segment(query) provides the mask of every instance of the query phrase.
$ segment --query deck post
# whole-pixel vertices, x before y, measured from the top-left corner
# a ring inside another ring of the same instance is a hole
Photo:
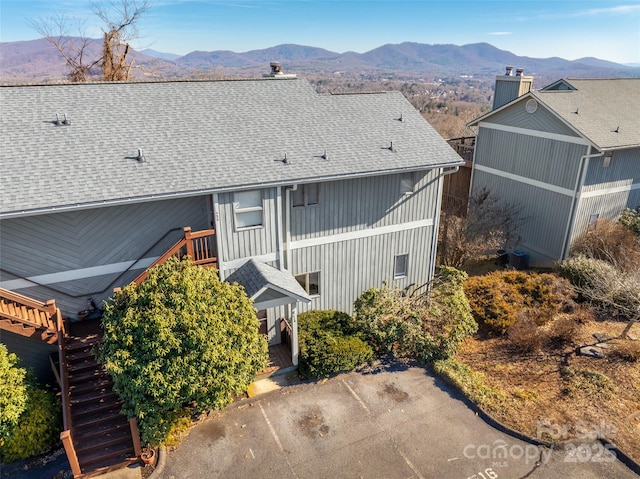
[[[188,227],[188,226],[183,228],[185,238],[186,248],[186,252],[189,257],[192,261],[196,260],[194,253],[193,242],[191,236],[191,227]]]
[[[137,425],[137,421],[135,417],[129,418],[129,422],[131,433],[134,449],[134,453],[136,457],[139,457],[142,451],[141,443],[138,429]]]
[[[60,433],[60,438],[62,442],[74,477],[82,474],[71,436],[71,431],[65,430]]]
[[[299,357],[298,348],[298,332],[297,309],[297,305],[295,302],[292,306],[291,315],[291,330],[292,328],[291,337],[291,346],[292,362],[294,366],[298,366],[298,355]]]

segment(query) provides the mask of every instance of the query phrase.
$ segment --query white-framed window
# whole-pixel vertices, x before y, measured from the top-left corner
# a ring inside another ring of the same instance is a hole
[[[415,178],[413,173],[402,173],[400,179],[400,193],[405,195],[413,193],[415,189]]]
[[[603,159],[603,168],[607,168],[610,166],[613,154],[614,153],[610,151],[606,153]]]
[[[394,279],[403,278],[407,276],[408,270],[408,254],[403,254],[394,256]]]
[[[249,191],[235,192],[233,205],[235,216],[235,223],[236,229],[242,229],[254,227],[258,227],[263,225],[263,209],[262,194],[261,190],[251,190]]]
[[[316,296],[320,295],[320,272],[310,272],[301,274],[295,276],[295,278],[309,296]]]
[[[599,218],[599,214],[592,214],[589,219],[588,230],[592,230],[596,228],[597,222]]]
[[[299,185],[296,190],[292,190],[292,207],[305,207],[310,206],[317,205],[319,201],[319,185],[316,183],[309,184]]]

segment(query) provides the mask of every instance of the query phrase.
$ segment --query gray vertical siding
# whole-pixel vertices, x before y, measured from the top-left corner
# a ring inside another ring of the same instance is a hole
[[[477,170],[474,172],[473,185],[474,191],[483,186],[498,196],[504,202],[522,207],[522,217],[527,220],[519,232],[523,240],[523,249],[534,249],[541,255],[554,261],[560,259],[562,255],[564,242],[564,236],[569,219],[571,207],[571,197],[486,173]]]
[[[555,140],[491,129],[481,127],[476,144],[476,150],[475,163],[506,172],[538,181],[573,190],[574,189],[580,163],[580,157],[586,153],[586,146],[568,143]]]
[[[640,148],[635,148],[615,151],[608,167],[603,167],[604,157],[590,159],[585,179],[583,191],[591,191],[626,186],[633,184],[640,184]]]
[[[416,185],[414,194],[406,195],[400,193],[400,183],[401,175],[391,175],[323,183],[319,185],[319,204],[314,206],[291,208],[291,237],[292,241],[351,232],[370,228],[410,222],[434,217],[438,190],[437,186],[439,169],[414,173]]]
[[[0,261],[3,281],[46,274],[65,272],[161,255],[182,236],[180,231],[170,233],[150,252],[145,251],[172,229],[190,226],[195,230],[210,228],[209,197],[194,197],[190,198],[119,206],[2,220],[0,227]],[[27,288],[17,291],[40,300],[55,299],[65,315],[74,315],[78,311],[86,308],[86,298],[92,296],[98,303],[110,295],[113,287],[125,284],[139,274],[138,270],[126,274],[115,284],[111,284],[121,273],[115,273],[50,284],[50,288],[39,286]]]
[[[320,295],[312,298],[311,304],[301,306],[301,310],[320,309],[336,309],[350,313],[353,309],[353,303],[362,292],[371,287],[380,287],[386,280],[390,286],[405,288],[411,285],[421,285],[429,280],[429,263],[433,226],[416,229],[298,249],[292,251],[292,263],[291,270],[294,275],[309,272],[320,271]],[[406,278],[394,280],[394,255],[409,254],[408,274]]]
[[[533,113],[528,113],[525,108],[527,100],[523,99],[506,108],[502,111],[493,114],[490,119],[490,123],[496,123],[511,126],[577,137],[580,137],[574,130],[560,120],[542,105],[538,101],[538,109]]]
[[[276,239],[276,213],[276,200],[277,188],[272,188],[262,189],[263,205],[263,226],[239,230],[235,230],[233,203],[233,193],[226,193],[218,195],[219,211],[220,215],[216,228],[220,236],[223,261],[227,261],[277,252]]]

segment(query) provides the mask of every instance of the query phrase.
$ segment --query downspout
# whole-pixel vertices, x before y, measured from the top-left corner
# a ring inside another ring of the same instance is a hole
[[[458,172],[460,167],[459,165],[449,169],[442,169],[440,174],[437,176],[440,178],[437,197],[435,212],[434,227],[432,237],[432,243],[430,251],[429,264],[429,281],[431,281],[435,274],[436,260],[439,226],[444,182],[443,177]]]
[[[604,151],[598,152],[600,153],[586,154],[581,156],[580,161],[580,165],[572,198],[571,204],[570,215],[565,232],[563,243],[562,257],[558,259],[562,261],[567,257],[570,244],[569,245],[570,232],[572,231],[575,221],[577,206],[577,202],[581,189],[584,184],[585,179],[588,168],[590,158],[600,157],[604,155]],[[592,150],[590,146],[588,151]]]
[[[290,192],[298,190],[298,184],[294,184],[290,187],[285,187],[285,246],[284,244],[286,258],[286,262],[285,269],[291,271],[291,262],[292,262],[290,245],[291,241],[291,216],[290,212],[291,208],[290,197]]]
[[[281,271],[285,269],[284,266],[284,257],[283,236],[284,236],[283,225],[282,192],[281,186],[276,189],[276,209],[277,213],[276,242],[277,256],[278,262],[278,266]]]
[[[225,275],[222,244],[221,235],[219,229],[220,224],[219,197],[218,193],[213,193],[212,197],[213,201],[214,219],[214,228],[216,232],[215,236],[216,240],[217,256],[217,264],[219,276],[221,281],[225,281]]]

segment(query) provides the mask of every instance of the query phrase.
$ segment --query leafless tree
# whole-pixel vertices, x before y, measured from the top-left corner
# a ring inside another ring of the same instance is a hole
[[[499,249],[508,249],[514,247],[519,240],[518,229],[528,220],[523,215],[522,208],[517,205],[508,204],[485,188],[470,197],[468,204],[454,198],[445,198],[440,220],[438,250],[439,265],[460,268],[467,260],[481,256]]]
[[[112,0],[108,2],[92,3],[91,11],[103,22],[103,31],[102,48],[99,53],[91,52],[93,41],[84,34],[80,24],[76,36],[70,36],[69,20],[63,13],[53,18],[32,20],[30,25],[57,49],[64,59],[69,69],[68,77],[70,81],[79,82],[87,81],[93,76],[99,75],[103,81],[114,81],[129,80],[134,61],[128,57],[130,50],[129,42],[138,37],[137,24],[142,15],[147,12],[150,7],[150,0]]]

